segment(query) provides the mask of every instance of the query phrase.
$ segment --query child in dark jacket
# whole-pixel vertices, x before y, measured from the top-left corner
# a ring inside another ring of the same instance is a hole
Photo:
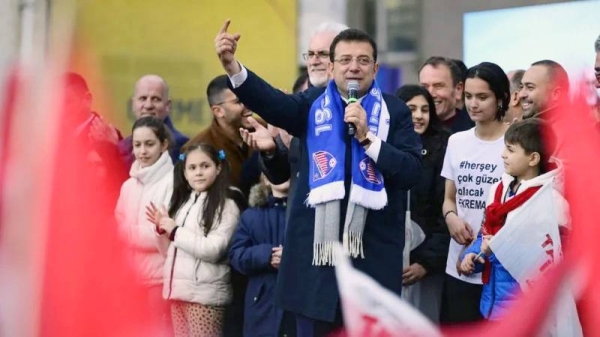
[[[234,235],[229,255],[231,267],[248,276],[248,284],[246,292],[244,319],[244,337],[265,336],[294,335],[295,328],[284,315],[283,311],[274,306],[274,292],[277,275],[284,244],[287,195],[289,185],[289,181],[279,185],[273,185],[263,176],[262,181],[251,189],[249,200],[250,207],[242,214],[239,225]]]

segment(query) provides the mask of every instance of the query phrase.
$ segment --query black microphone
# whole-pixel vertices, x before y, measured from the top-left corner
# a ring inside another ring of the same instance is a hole
[[[358,101],[359,82],[355,80],[350,80],[347,84],[348,100],[348,104],[353,103]],[[347,123],[348,125],[348,135],[353,136],[355,135],[356,129],[355,125],[352,123]]]

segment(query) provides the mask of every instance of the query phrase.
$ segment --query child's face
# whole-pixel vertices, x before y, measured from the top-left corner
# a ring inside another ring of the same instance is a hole
[[[161,143],[152,129],[145,127],[139,127],[134,130],[132,135],[133,153],[136,159],[140,164],[141,168],[153,165],[167,148],[167,142]]]
[[[539,162],[536,158],[537,153],[527,154],[525,150],[518,144],[510,144],[506,143],[505,148],[502,153],[502,157],[504,161],[505,172],[510,175],[517,177],[521,177],[537,166]]]
[[[216,163],[205,153],[198,149],[187,154],[184,173],[187,181],[194,191],[198,192],[202,192],[207,190],[211,187],[220,171],[221,171],[221,167],[216,165]]]
[[[429,124],[430,118],[429,112],[430,107],[425,97],[421,95],[414,97],[406,103],[410,110],[411,110],[415,133],[422,134],[427,130]]]

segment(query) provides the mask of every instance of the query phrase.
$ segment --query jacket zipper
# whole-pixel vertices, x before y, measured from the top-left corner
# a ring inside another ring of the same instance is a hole
[[[171,299],[172,289],[172,285],[174,272],[174,268],[178,250],[175,246],[172,264],[170,273],[169,288],[169,292],[167,298],[167,299]],[[184,227],[185,223],[186,220],[191,210],[198,199],[199,195],[200,194],[196,194],[195,198],[192,204],[183,219],[181,227]]]

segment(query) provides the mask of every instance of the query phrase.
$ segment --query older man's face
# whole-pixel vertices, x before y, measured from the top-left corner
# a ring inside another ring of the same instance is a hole
[[[330,62],[329,54],[331,43],[337,34],[328,32],[324,32],[315,35],[309,40],[308,51],[306,54],[307,68],[310,82],[314,86],[318,87],[325,86],[328,82],[330,78],[329,68]]]
[[[136,85],[134,94],[132,98],[132,109],[137,119],[148,116],[152,116],[163,120],[170,114],[171,102],[167,96],[166,89],[164,82],[158,78],[150,77],[146,77],[141,79],[140,79]]]

